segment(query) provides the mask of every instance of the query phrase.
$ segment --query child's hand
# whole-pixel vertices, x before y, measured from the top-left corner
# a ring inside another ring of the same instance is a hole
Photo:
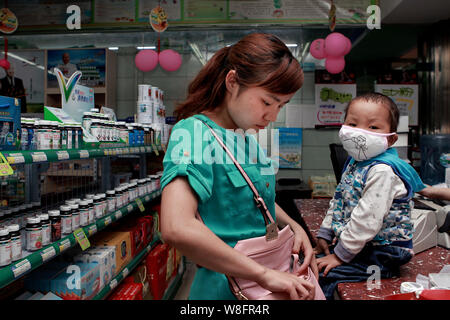
[[[317,259],[317,264],[320,272],[325,267],[324,274],[322,275],[326,276],[331,269],[338,266],[343,264],[343,261],[338,258],[335,254],[329,254],[329,255]]]
[[[324,239],[322,238],[318,238],[317,242],[317,246],[314,248],[314,252],[315,254],[319,254],[323,253],[326,255],[330,255],[329,246],[328,242]]]

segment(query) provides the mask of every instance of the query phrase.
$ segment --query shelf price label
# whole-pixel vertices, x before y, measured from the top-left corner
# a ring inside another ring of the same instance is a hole
[[[54,247],[52,246],[50,247],[45,249],[40,252],[40,253],[42,260],[44,263],[49,260],[56,255],[56,251]]]
[[[122,213],[119,209],[119,211],[116,211],[115,214],[116,220],[120,219],[121,217],[122,219]]]
[[[25,163],[25,159],[23,155],[24,154],[18,153],[10,153],[6,158],[10,164],[16,164]]]
[[[127,209],[129,213],[133,211],[133,204],[132,206],[131,204],[127,206]]]
[[[145,211],[145,208],[140,198],[139,198],[135,200],[138,206],[140,211],[143,212]]]
[[[106,226],[110,224],[111,224],[112,220],[110,216],[109,216],[105,218],[104,221],[104,225]]]
[[[109,285],[110,289],[113,290],[116,288],[118,283],[116,279],[115,279],[111,280],[111,281]]]
[[[21,276],[29,270],[31,269],[31,264],[29,260],[27,259],[25,259],[21,261],[13,265],[12,265],[11,269],[13,273],[15,278],[17,278]]]
[[[91,236],[96,233],[97,233],[97,225],[93,224],[95,225],[91,225],[88,230],[89,236]]]
[[[62,252],[71,247],[71,244],[70,239],[65,239],[59,243],[59,247],[61,253]]]
[[[45,162],[47,161],[47,157],[45,153],[43,152],[34,152],[31,154],[33,162]]]
[[[90,243],[87,237],[82,228],[76,229],[73,233],[76,239],[83,251],[90,247]]]
[[[80,159],[81,158],[89,158],[89,154],[88,150],[79,150]]]
[[[69,157],[69,153],[66,151],[57,151],[57,156],[58,160],[67,160],[71,157]]]

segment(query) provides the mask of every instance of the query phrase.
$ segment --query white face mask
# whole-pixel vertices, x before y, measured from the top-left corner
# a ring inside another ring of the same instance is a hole
[[[397,133],[378,133],[361,129],[343,125],[339,132],[339,137],[343,145],[343,147],[348,153],[352,157],[357,161],[363,161],[374,157],[386,151],[388,147],[387,137]]]

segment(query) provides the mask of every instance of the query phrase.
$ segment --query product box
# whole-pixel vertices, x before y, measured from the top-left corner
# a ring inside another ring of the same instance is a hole
[[[99,264],[100,282],[100,290],[102,290],[105,285],[109,283],[115,274],[116,259],[115,258],[115,247],[91,247],[91,248],[80,254],[74,257],[74,262],[88,263],[95,262]]]
[[[127,288],[127,284],[123,282],[109,295],[108,300],[124,300],[124,292],[125,292]]]
[[[169,247],[167,244],[159,244],[147,255],[146,259],[147,275],[150,286],[150,289],[154,300],[161,300],[167,287],[167,282],[166,278],[167,272],[167,263]]]
[[[21,108],[19,99],[10,97],[0,96],[0,150],[18,150],[20,143],[19,143],[21,132]]]
[[[143,300],[142,293],[142,284],[133,283],[125,282],[120,285],[108,299],[111,300]]]
[[[122,232],[127,232],[130,234],[131,246],[131,256],[134,257],[144,248],[144,225],[136,219],[130,219],[132,220],[127,220],[125,224],[119,224],[115,230]]]
[[[131,240],[129,232],[124,232],[116,231],[114,232],[104,232],[93,239],[91,244],[96,247],[109,246],[115,247],[115,261],[116,259],[115,268],[115,272],[114,276],[118,273],[130,262],[132,258],[131,253]]]
[[[143,234],[144,242],[144,247],[151,243],[151,242],[153,238],[153,217],[148,215],[146,216],[140,217],[138,221],[142,222],[143,230],[144,236]]]
[[[100,286],[100,280],[99,263],[74,263],[67,266],[67,271],[61,273],[51,281],[51,291],[65,300],[90,300],[99,292]],[[75,273],[78,266],[80,279],[77,282]]]
[[[24,285],[26,289],[33,292],[40,291],[46,293],[51,291],[51,284],[54,278],[56,278],[60,273],[65,272],[68,264],[64,262],[53,261],[41,267],[30,274],[25,278]]]
[[[151,300],[151,296],[149,283],[147,273],[147,269],[144,261],[139,265],[135,268],[131,274],[124,279],[124,282],[142,284],[142,296],[144,300]],[[147,299],[148,296],[150,296],[150,299]]]

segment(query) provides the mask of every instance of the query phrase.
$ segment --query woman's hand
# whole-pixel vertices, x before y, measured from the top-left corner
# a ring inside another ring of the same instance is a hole
[[[334,254],[331,254],[324,257],[318,258],[317,261],[318,266],[319,270],[321,270],[325,268],[323,275],[326,276],[331,269],[338,266],[343,264],[343,261],[340,259]]]
[[[316,278],[318,278],[318,269],[314,251],[308,237],[306,233],[301,226],[296,223],[291,225],[291,229],[293,230],[295,236],[293,248],[292,253],[298,254],[301,256],[300,252],[302,252],[304,256],[304,260],[300,267],[299,273],[305,272],[308,266],[310,266]]]
[[[261,278],[257,280],[258,284],[268,290],[272,292],[284,292],[288,294],[291,300],[313,300],[315,296],[315,286],[310,282],[304,279],[293,274],[276,270],[266,268]]]
[[[330,254],[329,248],[329,245],[327,241],[326,240],[322,238],[318,238],[317,241],[317,245],[314,249],[314,253],[317,254],[325,253],[323,254],[328,255]]]

